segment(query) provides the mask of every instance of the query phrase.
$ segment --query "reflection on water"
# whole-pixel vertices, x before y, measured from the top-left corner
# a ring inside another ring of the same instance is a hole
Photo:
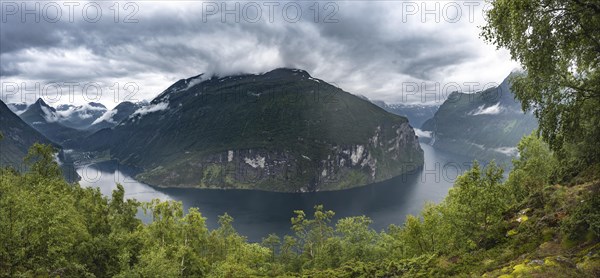
[[[122,184],[125,189],[125,198],[137,199],[139,201],[150,201],[157,198],[163,200],[172,200],[169,196],[156,190],[155,188],[137,181],[132,178],[132,176],[136,171],[129,167],[117,163],[113,161],[109,161],[78,167],[77,172],[81,177],[80,185],[87,187],[98,187],[103,195],[111,196],[113,190],[117,188],[117,183]]]
[[[366,215],[373,220],[372,227],[378,230],[384,229],[390,224],[402,224],[407,214],[418,214],[426,202],[439,202],[445,197],[457,175],[468,169],[471,164],[471,159],[442,152],[422,143],[425,154],[425,164],[423,168],[408,174],[383,182],[363,187],[343,191],[308,193],[280,193],[244,190],[218,190],[175,188],[155,188],[132,179],[133,170],[115,162],[105,162],[82,167],[77,170],[82,177],[80,185],[99,187],[102,193],[109,196],[119,181],[125,188],[127,198],[134,198],[141,201],[148,201],[154,198],[182,201],[185,209],[197,206],[206,218],[209,228],[217,228],[217,216],[226,212],[235,218],[234,225],[239,233],[246,236],[252,241],[259,241],[269,233],[290,234],[290,218],[294,216],[293,210],[304,210],[308,214],[312,214],[312,208],[318,204],[323,204],[326,209],[336,211],[335,219],[349,216]]]

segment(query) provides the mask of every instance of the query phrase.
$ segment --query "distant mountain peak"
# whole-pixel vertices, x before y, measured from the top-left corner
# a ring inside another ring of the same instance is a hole
[[[106,109],[106,106],[100,103],[94,102],[89,102],[88,105],[92,107],[102,108]]]
[[[41,116],[45,118],[49,121],[56,121],[57,116],[56,113],[56,109],[53,107],[47,104],[43,99],[39,98],[36,102],[28,107],[23,113],[25,115],[29,114],[30,115],[37,115]]]
[[[45,107],[52,108],[54,111],[54,108],[48,105],[42,98],[38,98],[38,100],[33,104],[36,105],[37,105],[41,107]]]
[[[129,101],[124,101],[120,103],[112,109],[116,109],[120,107],[126,106],[135,105],[135,104]]]
[[[323,81],[321,80],[313,78],[307,71],[301,69],[291,68],[282,68],[277,68],[267,72],[259,74],[247,74],[249,73],[234,74],[226,76],[220,76],[216,75],[208,76],[207,74],[203,73],[187,78],[178,80],[177,82],[173,84],[157,96],[151,103],[160,103],[169,99],[173,96],[181,92],[185,92],[197,86],[206,82],[224,82],[251,77],[264,77],[270,79],[288,79],[293,80],[308,79],[317,82]]]

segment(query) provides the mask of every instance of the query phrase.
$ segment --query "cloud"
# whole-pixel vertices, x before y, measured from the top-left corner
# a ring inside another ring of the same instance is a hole
[[[199,76],[189,81],[189,82],[184,90],[187,90],[204,81],[207,80],[205,77],[207,75],[203,74]]]
[[[107,110],[103,107],[93,106],[87,103],[79,106],[72,106],[65,110],[61,111],[57,111],[56,114],[61,118],[67,118],[71,117],[75,112],[79,118],[84,119],[90,118],[94,116],[92,111],[103,111]]]
[[[431,132],[429,131],[424,131],[420,129],[416,128],[414,128],[415,133],[418,137],[427,138],[431,138],[432,136]]]
[[[143,116],[149,113],[160,111],[164,110],[168,108],[168,102],[159,102],[161,103],[147,105],[140,108],[135,111],[130,117]]]
[[[112,117],[117,114],[118,110],[117,109],[114,109],[106,111],[102,116],[101,116],[95,120],[92,124],[92,125],[97,124],[104,121],[111,123],[115,123],[115,122]]]
[[[508,53],[485,44],[478,36],[478,26],[483,24],[480,5],[473,13],[474,21],[469,21],[466,6],[462,6],[463,16],[458,22],[452,23],[445,20],[422,20],[421,14],[407,15],[405,2],[388,1],[378,2],[356,1],[336,2],[327,9],[324,2],[299,1],[302,12],[301,20],[293,23],[283,15],[283,8],[288,2],[279,3],[271,23],[264,2],[167,2],[146,1],[135,3],[137,23],[124,23],[125,16],[133,10],[122,7],[116,24],[110,7],[113,3],[100,3],[104,16],[96,23],[87,22],[77,15],[71,23],[65,18],[57,23],[27,21],[23,23],[19,16],[9,16],[0,29],[0,78],[5,82],[45,85],[54,82],[74,82],[82,85],[76,87],[74,102],[85,103],[83,86],[89,83],[99,84],[103,93],[98,100],[110,108],[124,100],[150,100],[177,80],[202,73],[222,76],[240,73],[262,73],[278,67],[293,67],[305,69],[314,77],[333,83],[349,92],[393,103],[412,103],[423,102],[420,85],[417,93],[406,97],[406,84],[439,84],[474,82],[499,82],[517,65],[510,61]],[[242,8],[250,3],[262,4],[262,18],[257,22],[251,22],[242,15],[237,23],[231,14],[222,22],[221,13],[203,18],[206,12],[205,6],[213,3],[230,8],[239,3]],[[18,94],[6,94],[4,86],[2,99],[20,102],[23,97]],[[125,84],[135,84],[138,88],[133,99],[125,89]],[[324,22],[330,14],[338,23]],[[319,15],[314,14],[314,3],[319,3]],[[71,98],[64,97],[59,102],[72,102]],[[441,17],[446,17],[444,10],[439,10]]]
[[[46,107],[44,106],[40,106],[44,114],[43,116],[46,121],[50,123],[52,122],[56,122],[60,119],[58,115]]]
[[[497,152],[508,156],[512,156],[514,157],[518,156],[518,149],[515,147],[501,147],[497,148],[492,149]]]

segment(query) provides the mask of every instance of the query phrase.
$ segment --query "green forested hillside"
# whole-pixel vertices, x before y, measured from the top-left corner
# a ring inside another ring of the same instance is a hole
[[[528,74],[517,78],[513,86],[516,96],[526,109],[533,109],[540,123],[539,133],[524,137],[518,144],[519,157],[513,161],[513,168],[504,181],[501,168],[492,163],[483,169],[477,164],[458,178],[443,202],[426,206],[418,216],[408,216],[403,226],[392,225],[384,231],[375,231],[369,228],[370,219],[360,216],[344,218],[332,224],[333,213],[318,205],[312,213],[296,211],[290,223],[293,236],[269,236],[259,243],[248,243],[232,226],[234,219],[227,215],[219,217],[220,228],[208,230],[201,212],[195,209],[184,212],[181,203],[171,201],[140,203],[134,200],[125,200],[123,187],[119,185],[110,198],[101,195],[99,190],[66,183],[48,145],[34,145],[26,158],[30,171],[22,174],[10,169],[0,169],[0,276],[9,277],[447,277],[600,277],[600,124],[600,74],[597,69],[600,58],[599,42],[600,5],[593,1],[536,0],[504,1],[493,1],[487,16],[489,23],[484,29],[484,37],[495,44],[509,49],[514,59],[522,63]],[[135,217],[140,208],[153,219],[146,225]]]
[[[435,147],[450,152],[465,155],[488,161],[494,159],[504,162],[510,162],[510,158],[516,155],[516,145],[523,136],[528,134],[537,128],[538,123],[534,115],[522,111],[520,102],[515,100],[515,96],[511,89],[510,78],[517,74],[511,74],[498,86],[479,92],[471,94],[455,92],[451,93],[448,98],[440,107],[432,118],[423,123],[421,129],[432,132],[431,144]]]
[[[47,144],[52,142],[22,120],[8,108],[6,104],[2,101],[0,101],[0,133],[4,139],[0,141],[0,166],[4,167],[9,165],[17,169],[21,169],[23,160],[30,146],[37,142]]]
[[[446,199],[440,204],[428,204],[419,216],[409,216],[403,226],[392,225],[384,231],[375,231],[369,228],[370,219],[362,216],[344,218],[332,224],[333,213],[318,205],[313,212],[296,211],[290,225],[294,235],[281,238],[272,234],[259,243],[250,243],[231,226],[234,219],[227,215],[220,216],[218,229],[208,230],[201,212],[193,208],[184,213],[181,202],[157,200],[147,203],[124,199],[124,188],[119,185],[110,198],[101,195],[99,190],[66,183],[62,178],[49,146],[34,145],[27,158],[31,171],[24,174],[5,169],[0,173],[0,276],[5,277],[240,277],[403,277],[478,276],[597,277],[600,273],[600,200],[598,196],[600,181],[597,175],[582,176],[587,182],[567,186],[551,183],[557,162],[547,146],[535,136],[529,136],[519,144],[521,156],[506,182],[501,181],[502,169],[492,164],[485,168],[476,165],[460,177]],[[135,215],[141,209],[152,217],[152,222],[144,225]]]
[[[373,104],[323,81],[312,77],[304,70],[281,68],[261,74],[249,74],[224,77],[208,77],[201,75],[178,81],[164,91],[147,106],[134,113],[110,130],[102,130],[83,141],[90,150],[110,150],[112,158],[144,170],[136,178],[152,185],[165,187],[234,188],[289,192],[336,190],[382,181],[402,174],[409,164],[419,167],[423,162],[423,153],[413,130],[406,118],[389,113]]]
[[[126,119],[134,113],[137,109],[141,108],[141,104],[137,103],[133,103],[128,101],[125,101],[120,103],[115,107],[112,110],[108,111],[89,126],[87,130],[91,132],[95,132],[99,130],[107,128],[111,128],[115,126],[122,121]]]

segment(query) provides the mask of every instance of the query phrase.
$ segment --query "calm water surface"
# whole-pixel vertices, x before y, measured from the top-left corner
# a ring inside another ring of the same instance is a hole
[[[269,233],[290,234],[290,218],[294,216],[293,210],[303,210],[310,215],[315,205],[323,204],[326,209],[336,211],[335,219],[350,216],[366,215],[373,220],[372,227],[379,231],[391,224],[402,224],[407,214],[418,214],[426,202],[439,202],[444,198],[458,175],[470,167],[472,159],[443,152],[425,144],[421,144],[425,155],[425,163],[424,168],[390,180],[367,186],[343,191],[308,193],[279,193],[245,190],[217,190],[203,189],[157,188],[136,181],[132,178],[134,171],[113,161],[82,166],[76,170],[81,177],[80,185],[100,188],[102,193],[109,197],[119,181],[125,188],[127,198],[134,198],[141,201],[147,201],[157,198],[164,200],[176,200],[182,202],[186,210],[190,207],[197,207],[207,220],[208,228],[217,228],[217,217],[226,212],[234,218],[234,226],[240,234],[247,236],[250,241],[259,241]],[[141,215],[141,219],[149,219]]]

